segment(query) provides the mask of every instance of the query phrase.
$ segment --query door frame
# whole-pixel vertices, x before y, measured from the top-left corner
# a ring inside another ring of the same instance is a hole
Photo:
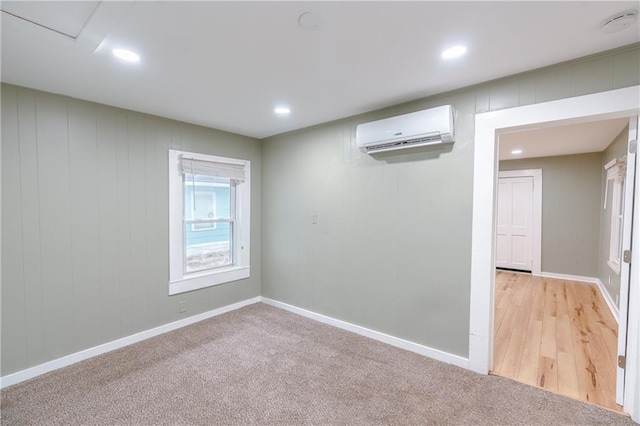
[[[604,92],[479,114],[475,116],[474,174],[473,189],[472,246],[469,345],[469,369],[486,375],[492,369],[495,274],[495,245],[498,157],[497,152],[499,135],[508,131],[519,131],[599,120],[634,116],[640,114],[640,85]],[[640,398],[633,398],[640,380],[640,372],[627,368],[625,375],[625,398],[624,411],[630,413],[635,420],[640,419]],[[627,355],[627,365],[640,365],[640,330],[629,328]],[[633,267],[630,294],[629,321],[640,319],[640,303],[636,304],[640,285],[632,279],[639,269]],[[634,219],[634,247],[640,238],[640,222],[636,213]],[[636,177],[636,191],[639,186],[640,172]],[[634,252],[634,258],[639,254]]]
[[[527,169],[525,170],[519,170],[499,171],[499,178],[529,177],[533,177],[532,230],[531,254],[532,266],[531,274],[541,276],[541,246],[542,224],[542,169]]]

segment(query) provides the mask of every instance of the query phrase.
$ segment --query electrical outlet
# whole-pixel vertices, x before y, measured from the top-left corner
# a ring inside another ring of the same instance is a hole
[[[317,224],[318,222],[318,214],[313,214],[312,217],[312,224]]]
[[[179,304],[179,312],[182,313],[186,312],[187,310],[187,302],[185,301],[180,301]]]

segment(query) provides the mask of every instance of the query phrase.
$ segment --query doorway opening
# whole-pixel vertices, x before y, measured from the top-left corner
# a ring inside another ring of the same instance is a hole
[[[606,195],[607,173],[605,167],[610,161],[625,162],[629,120],[621,118],[502,134],[498,142],[499,164],[497,201],[494,354],[492,373],[575,399],[620,411],[622,407],[616,403],[617,305],[620,282],[608,263],[612,194]],[[510,273],[505,267],[519,267],[531,275]],[[538,264],[534,272],[532,257],[536,257]],[[533,245],[534,236],[541,244]]]
[[[469,364],[471,369],[486,375],[493,367],[494,356],[493,349],[495,270],[495,223],[498,165],[497,141],[500,135],[509,132],[531,130],[537,128],[579,123],[591,121],[636,116],[640,110],[640,86],[606,92],[476,115],[474,163],[474,191],[471,291]],[[619,342],[626,343],[626,325],[631,323],[630,336],[633,342],[627,347],[626,358],[627,365],[640,362],[636,341],[640,335],[633,324],[640,315],[640,306],[632,304],[627,307],[621,301],[620,324],[625,330],[619,333]],[[617,368],[618,379],[615,385],[624,388],[624,411],[631,413],[634,418],[640,415],[640,409],[634,397],[638,380],[635,370]],[[621,282],[629,282],[629,270],[622,274]],[[635,226],[633,235],[638,235],[639,226]],[[632,294],[640,290],[632,287]],[[626,244],[630,247],[630,234]]]

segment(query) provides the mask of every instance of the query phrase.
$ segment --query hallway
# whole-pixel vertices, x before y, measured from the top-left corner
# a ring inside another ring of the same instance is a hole
[[[621,407],[615,403],[617,333],[618,325],[595,285],[581,282],[538,277],[502,271],[496,272],[494,362],[492,373],[576,399],[621,411]]]

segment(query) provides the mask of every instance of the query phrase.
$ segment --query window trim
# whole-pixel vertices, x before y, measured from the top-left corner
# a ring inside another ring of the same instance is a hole
[[[609,252],[607,262],[608,266],[619,276],[621,270],[622,240],[622,225],[623,221],[621,217],[624,212],[624,173],[626,164],[625,159],[616,159],[612,160],[605,165],[606,174],[605,201],[604,209],[606,210],[607,206],[608,193],[610,181],[613,181],[612,189],[611,212],[610,217]]]
[[[250,178],[250,161],[239,159],[175,150],[169,149],[169,250],[170,254],[169,265],[169,295],[173,295],[230,282],[250,277],[250,199],[251,195]],[[182,176],[178,169],[178,164],[181,154],[199,160],[242,165],[245,172],[245,181],[236,183],[236,223],[234,231],[234,265],[217,268],[188,274],[184,274],[184,250],[183,239],[184,235],[183,210],[184,197]]]

